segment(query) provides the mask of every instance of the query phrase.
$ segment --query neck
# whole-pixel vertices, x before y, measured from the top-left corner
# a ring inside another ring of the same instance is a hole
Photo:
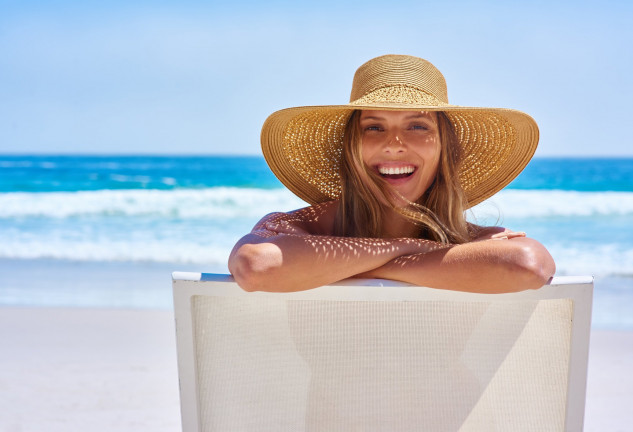
[[[383,214],[383,236],[390,238],[417,238],[419,234],[419,227],[417,226],[410,220],[404,216],[392,209],[386,209]]]

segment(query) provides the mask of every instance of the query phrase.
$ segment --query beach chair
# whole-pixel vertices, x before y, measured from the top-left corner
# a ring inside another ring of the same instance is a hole
[[[287,293],[245,292],[227,275],[175,272],[173,278],[183,431],[348,431],[581,431],[583,426],[593,282],[591,277],[557,277],[540,289],[507,294],[477,294],[419,287],[393,281],[352,279],[306,291]]]

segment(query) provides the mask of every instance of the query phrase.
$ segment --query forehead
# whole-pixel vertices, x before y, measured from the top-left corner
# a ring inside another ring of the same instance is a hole
[[[437,116],[436,112],[430,111],[399,111],[377,110],[362,110],[360,116],[361,120],[369,119],[376,120],[407,120],[419,118],[422,119],[429,119],[436,120]]]

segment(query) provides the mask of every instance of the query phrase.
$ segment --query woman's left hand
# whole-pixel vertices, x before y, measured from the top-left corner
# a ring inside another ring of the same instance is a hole
[[[504,232],[497,233],[490,236],[489,238],[493,240],[505,240],[513,238],[526,237],[526,233],[521,231],[517,232],[509,230],[505,230]]]
[[[513,231],[509,229],[502,227],[495,226],[497,227],[475,227],[478,232],[473,241],[492,240],[505,240],[515,238],[519,238],[526,237],[526,233],[521,231]]]

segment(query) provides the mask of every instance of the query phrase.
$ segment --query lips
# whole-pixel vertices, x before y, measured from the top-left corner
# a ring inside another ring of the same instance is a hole
[[[388,164],[382,164],[377,166],[376,167],[378,173],[384,178],[388,180],[395,180],[402,179],[406,178],[410,176],[415,172],[416,168],[414,165]]]

